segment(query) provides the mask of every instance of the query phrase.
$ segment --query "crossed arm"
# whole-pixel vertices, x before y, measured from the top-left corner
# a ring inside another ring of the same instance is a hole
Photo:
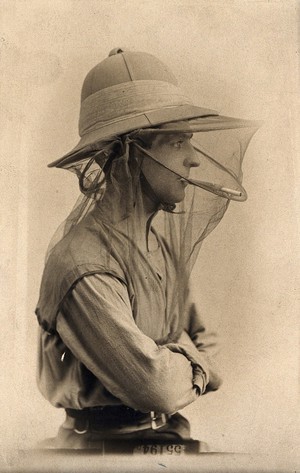
[[[98,274],[83,278],[76,286],[66,300],[57,321],[57,329],[61,338],[77,359],[81,361],[101,382],[107,390],[127,406],[146,412],[153,410],[157,412],[174,413],[196,400],[198,396],[208,390],[217,389],[221,382],[211,367],[206,351],[204,326],[197,320],[197,313],[191,309],[189,325],[177,342],[160,346],[140,331],[134,321],[126,286],[116,278],[106,274]]]

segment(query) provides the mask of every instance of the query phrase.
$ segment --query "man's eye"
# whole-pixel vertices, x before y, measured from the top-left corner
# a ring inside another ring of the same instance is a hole
[[[179,140],[175,142],[174,145],[176,148],[181,148],[183,146],[184,142],[184,140]]]

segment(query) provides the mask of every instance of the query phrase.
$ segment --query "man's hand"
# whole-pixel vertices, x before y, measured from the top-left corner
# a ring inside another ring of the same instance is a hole
[[[222,385],[222,380],[218,374],[216,369],[215,364],[209,356],[203,351],[199,351],[199,353],[203,354],[203,358],[205,363],[205,368],[202,369],[206,369],[207,365],[209,368],[209,382],[206,388],[205,392],[214,391],[218,389]],[[192,347],[195,349],[196,347],[188,333],[184,330],[181,335],[178,341],[179,344],[190,348]]]

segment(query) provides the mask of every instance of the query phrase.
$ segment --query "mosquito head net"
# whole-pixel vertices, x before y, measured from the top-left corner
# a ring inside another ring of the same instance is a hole
[[[72,151],[50,165],[64,168],[75,173],[79,179],[79,185],[82,194],[71,213],[55,234],[50,244],[48,256],[59,241],[66,237],[70,238],[75,227],[92,212],[105,227],[114,248],[113,241],[122,236],[123,250],[131,264],[129,271],[135,271],[139,252],[150,253],[163,245],[167,250],[174,267],[171,292],[174,307],[178,307],[180,312],[185,300],[190,275],[202,242],[221,220],[231,200],[244,201],[248,197],[242,185],[242,164],[244,155],[251,138],[260,125],[256,122],[221,116],[213,111],[194,106],[177,87],[175,78],[159,60],[143,53],[128,53],[118,50],[89,73],[83,87],[80,123],[80,141]]]

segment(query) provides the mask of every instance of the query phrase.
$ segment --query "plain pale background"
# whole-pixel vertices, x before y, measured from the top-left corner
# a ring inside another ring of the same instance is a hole
[[[37,441],[55,435],[64,413],[49,405],[38,392],[35,383],[37,340],[37,325],[34,314],[46,248],[52,234],[71,209],[78,195],[76,179],[66,171],[47,169],[46,165],[71,149],[78,141],[77,129],[80,89],[87,71],[107,56],[111,49],[118,46],[152,53],[170,66],[184,91],[200,106],[216,109],[222,114],[265,121],[251,143],[244,164],[244,181],[249,197],[245,204],[232,203],[223,221],[203,245],[194,275],[198,298],[206,321],[219,332],[223,350],[218,359],[223,372],[224,384],[219,392],[206,396],[184,410],[191,423],[193,437],[205,440],[216,451],[261,453],[288,459],[295,456],[300,445],[297,430],[298,370],[298,319],[297,268],[299,264],[297,217],[299,192],[296,187],[298,173],[296,124],[299,44],[297,38],[298,2],[291,1],[115,0],[57,0],[50,2],[42,0],[1,1],[1,149],[1,260],[2,318],[1,329],[1,451],[13,459],[12,449],[33,447]]]

